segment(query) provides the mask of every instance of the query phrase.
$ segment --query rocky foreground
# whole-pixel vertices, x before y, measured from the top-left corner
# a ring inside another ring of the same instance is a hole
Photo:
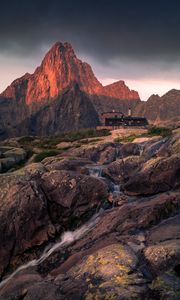
[[[170,137],[162,138],[136,139],[135,142],[124,144],[111,142],[83,145],[78,148],[72,148],[54,157],[45,158],[41,163],[32,163],[16,171],[0,175],[0,272],[2,280],[0,287],[0,299],[9,300],[32,300],[87,299],[180,299],[180,133],[177,129]],[[24,264],[23,268],[10,277],[17,268]]]

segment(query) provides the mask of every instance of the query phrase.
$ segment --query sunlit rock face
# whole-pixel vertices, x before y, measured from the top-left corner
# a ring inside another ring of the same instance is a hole
[[[100,124],[100,116],[102,111],[113,110],[119,110],[126,114],[128,110],[129,104],[133,108],[140,100],[137,92],[130,90],[123,81],[105,87],[98,81],[93,72],[90,65],[78,59],[72,47],[69,43],[65,43],[57,42],[48,52],[45,56],[41,64],[33,74],[26,74],[20,78],[16,79],[0,96],[0,139],[15,136],[31,134],[35,135],[42,134],[58,134],[62,132],[77,130],[84,128],[93,128]]]
[[[120,99],[131,100],[140,100],[140,99],[139,95],[137,91],[131,90],[126,86],[124,81],[120,80],[120,81],[115,82],[104,87],[104,90],[107,96],[114,98]]]
[[[73,82],[78,84],[81,90],[89,94],[102,95],[119,99],[139,99],[138,93],[129,89],[122,80],[120,81],[105,87],[98,81],[94,74],[90,65],[78,59],[72,47],[69,43],[63,43],[57,42],[49,51],[46,55],[41,64],[32,75],[27,73],[22,77],[14,81],[1,95],[13,99],[23,99],[28,105],[45,100],[53,99],[60,95],[63,90],[70,86]]]
[[[12,99],[20,98],[24,97],[26,103],[30,104],[34,102],[39,102],[43,100],[47,100],[52,98],[56,98],[64,89],[71,85],[72,82],[78,83],[80,89],[88,93],[89,94],[102,93],[103,88],[94,75],[90,65],[79,60],[76,56],[73,49],[69,43],[62,43],[58,42],[52,47],[46,55],[41,64],[35,71],[33,75],[26,74],[22,77],[13,82],[11,86],[8,87],[2,95]]]

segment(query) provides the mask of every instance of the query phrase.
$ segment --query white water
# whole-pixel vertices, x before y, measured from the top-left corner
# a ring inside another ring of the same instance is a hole
[[[90,220],[90,221],[74,231],[68,231],[62,234],[61,239],[61,241],[55,244],[49,249],[45,249],[45,250],[41,257],[38,259],[33,260],[21,266],[9,276],[0,283],[0,290],[5,285],[17,274],[23,270],[27,269],[30,267],[34,267],[40,264],[44,261],[53,253],[61,248],[69,245],[83,237],[86,233],[87,233],[98,223],[102,209],[99,214],[94,215]]]
[[[112,193],[113,197],[113,207],[114,207],[116,200],[120,195],[121,193],[121,186],[119,185],[113,184],[113,189]]]
[[[113,184],[113,193],[115,193],[119,194],[120,192],[120,185]]]
[[[90,166],[89,168],[89,172],[90,176],[97,177],[102,177],[102,166]]]
[[[139,155],[142,156],[144,149],[144,144],[142,143],[143,144],[139,143],[138,145],[139,149]]]

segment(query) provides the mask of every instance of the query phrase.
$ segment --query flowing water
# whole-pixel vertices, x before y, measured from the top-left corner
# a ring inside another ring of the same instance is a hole
[[[0,289],[4,287],[10,280],[14,278],[14,276],[21,272],[23,270],[27,269],[31,267],[35,267],[39,265],[44,261],[51,255],[56,251],[68,246],[81,238],[93,228],[98,222],[103,211],[103,209],[101,209],[98,213],[93,216],[88,222],[79,228],[74,231],[68,231],[62,234],[60,242],[55,243],[52,247],[48,248],[46,248],[44,252],[39,259],[32,260],[29,262],[21,266],[16,270],[9,276],[0,283]],[[90,176],[91,176],[104,179],[102,176],[102,171],[103,167],[102,165],[100,166],[90,166],[89,168],[89,172]],[[112,206],[114,206],[115,199],[121,194],[120,185],[117,185],[112,182],[111,181],[112,187],[112,195],[113,197]]]
[[[120,185],[119,185],[112,183],[113,189],[113,194],[118,196],[121,192]]]
[[[140,143],[138,144],[139,150],[139,155],[142,156],[144,149],[144,143]]]
[[[102,171],[103,167],[101,166],[90,166],[89,169],[89,175],[98,178],[96,177],[100,177],[101,179],[102,175]]]
[[[42,263],[44,261],[52,254],[56,251],[62,249],[60,248],[66,247],[73,243],[81,238],[93,228],[98,222],[102,213],[102,209],[99,213],[94,215],[87,223],[83,225],[79,228],[74,231],[68,231],[62,234],[60,242],[55,243],[50,249],[45,249],[44,253],[42,255],[39,259],[32,260],[29,262],[21,266],[16,270],[9,276],[0,283],[0,289],[10,281],[14,276],[22,271],[31,267],[35,267]]]

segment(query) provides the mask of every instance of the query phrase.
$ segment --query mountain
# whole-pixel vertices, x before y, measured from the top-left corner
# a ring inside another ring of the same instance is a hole
[[[46,100],[57,98],[60,94],[60,93],[74,82],[78,84],[81,90],[90,95],[102,95],[114,98],[128,100],[128,99],[135,100],[140,100],[138,93],[136,91],[132,91],[125,85],[124,81],[119,81],[113,84],[108,85],[104,87],[102,85],[95,76],[90,65],[78,59],[72,47],[69,43],[62,43],[58,42],[53,46],[45,56],[40,66],[35,70],[34,74],[31,75],[27,73],[23,76],[12,83],[1,95],[3,97],[15,99],[24,99],[26,104],[29,105]]]
[[[95,77],[91,68],[88,64],[83,62],[77,58],[72,47],[69,43],[56,43],[49,51],[45,56],[40,66],[35,70],[34,74],[31,75],[27,73],[22,77],[14,81],[1,95],[8,98],[17,99],[24,99],[26,104],[28,105],[46,100],[53,99],[57,97],[61,92],[74,82],[78,83],[81,90],[82,90],[89,94],[101,94],[103,87],[99,81]]]
[[[0,137],[3,138],[10,136],[22,135],[31,133],[38,134],[57,134],[61,132],[75,130],[82,128],[95,127],[100,121],[100,115],[102,111],[113,109],[117,109],[127,113],[129,105],[134,106],[140,99],[138,93],[129,89],[122,80],[104,87],[97,79],[94,74],[90,65],[78,59],[72,47],[69,43],[62,43],[58,42],[51,48],[45,56],[41,64],[33,74],[26,73],[25,75],[17,79],[0,94]]]
[[[134,114],[137,115],[146,117],[149,121],[150,123],[157,124],[162,124],[166,125],[175,124],[180,124],[180,90],[173,89],[169,91],[166,94],[161,97],[158,95],[152,95],[146,102],[142,101],[138,103],[134,110]]]
[[[130,106],[135,116],[144,116],[152,123],[158,124],[162,123],[167,124],[176,123],[179,121],[180,109],[180,91],[176,90],[172,90],[163,96],[153,95],[145,102],[141,101],[138,92],[131,90],[126,86],[125,82],[121,80],[105,86],[102,85],[95,76],[90,65],[78,59],[72,47],[69,43],[62,43],[58,42],[51,48],[45,56],[40,66],[38,66],[33,74],[26,73],[23,77],[17,79],[0,94],[0,138],[2,139],[13,136],[30,134],[39,135],[51,135],[83,128],[88,128],[95,127],[101,123],[101,113],[105,111],[118,110],[126,115]]]
[[[137,91],[131,90],[126,86],[124,81],[120,80],[120,81],[115,82],[104,87],[104,90],[107,96],[118,99],[133,100],[140,100],[139,95]]]

